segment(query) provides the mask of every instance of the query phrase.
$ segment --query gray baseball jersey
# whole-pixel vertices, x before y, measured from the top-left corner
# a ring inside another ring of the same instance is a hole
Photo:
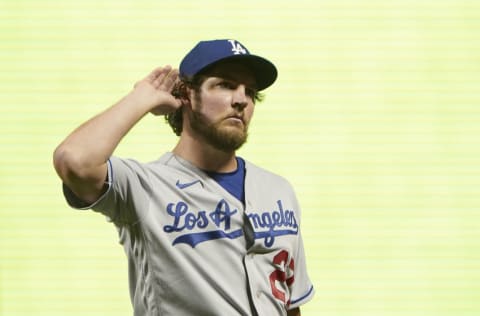
[[[301,305],[313,297],[314,289],[307,275],[303,244],[299,228],[300,222],[300,208],[290,184],[284,179],[250,163],[245,162],[245,205],[201,170],[172,153],[167,153],[156,161],[144,164],[133,160],[110,157],[108,164],[109,189],[94,205],[82,206],[66,187],[65,195],[71,206],[84,209],[91,208],[106,215],[118,229],[120,240],[128,257],[130,293],[135,315],[286,315],[287,310]]]

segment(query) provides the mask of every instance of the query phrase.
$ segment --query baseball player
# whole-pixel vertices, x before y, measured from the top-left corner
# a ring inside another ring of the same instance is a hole
[[[64,194],[70,206],[80,209],[92,209],[107,216],[115,225],[128,259],[130,294],[135,315],[300,315],[299,306],[313,298],[314,290],[307,274],[304,250],[300,229],[301,212],[291,185],[283,178],[265,170],[236,155],[236,150],[245,143],[249,126],[260,91],[268,87],[277,79],[277,69],[266,59],[252,54],[237,40],[212,40],[199,42],[183,59],[178,70],[168,66],[155,69],[144,79],[136,83],[133,90],[113,106],[81,125],[60,144],[54,154],[54,165],[63,183]],[[121,139],[148,113],[164,116],[180,139],[173,150],[164,154],[157,160],[147,163],[112,156]]]

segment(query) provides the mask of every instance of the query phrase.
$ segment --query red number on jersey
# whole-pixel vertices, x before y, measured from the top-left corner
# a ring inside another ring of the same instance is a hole
[[[270,274],[270,283],[273,296],[283,302],[288,306],[290,303],[290,299],[287,300],[285,293],[277,287],[277,281],[281,283],[285,283],[289,290],[294,281],[294,273],[293,275],[294,267],[294,261],[292,257],[287,263],[289,255],[287,251],[282,250],[275,256],[272,263],[278,267]]]

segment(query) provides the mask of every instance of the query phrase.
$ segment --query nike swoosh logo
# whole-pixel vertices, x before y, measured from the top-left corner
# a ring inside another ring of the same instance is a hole
[[[177,188],[182,189],[184,189],[193,185],[200,182],[200,180],[196,180],[191,182],[183,183],[180,182],[180,180],[177,180],[176,184]]]

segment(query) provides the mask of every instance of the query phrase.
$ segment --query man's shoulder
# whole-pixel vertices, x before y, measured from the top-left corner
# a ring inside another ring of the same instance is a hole
[[[251,176],[257,178],[259,178],[280,184],[283,184],[287,186],[291,186],[290,183],[287,178],[275,172],[262,167],[255,164],[246,160],[245,161],[245,167],[247,171],[247,176]]]
[[[129,173],[132,172],[136,174],[141,176],[142,174],[146,176],[153,173],[164,173],[166,169],[175,168],[170,161],[172,155],[164,154],[157,159],[146,161],[141,161],[140,159],[127,157],[115,156],[111,156],[109,159],[109,163],[114,174],[121,171]]]
[[[147,168],[162,165],[167,165],[171,164],[171,161],[173,157],[173,153],[168,152],[155,159],[145,161],[141,161],[141,160],[137,158],[117,156],[112,156],[108,159],[113,163],[118,164],[118,163],[133,167],[143,168]]]

